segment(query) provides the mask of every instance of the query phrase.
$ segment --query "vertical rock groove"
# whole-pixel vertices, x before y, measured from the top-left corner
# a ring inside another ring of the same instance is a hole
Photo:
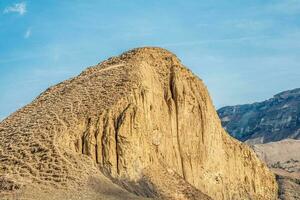
[[[120,171],[119,166],[120,157],[119,153],[120,155],[119,138],[119,130],[122,124],[125,117],[126,112],[129,108],[131,104],[128,104],[125,108],[116,119],[114,124],[115,128],[115,137],[116,151],[115,149],[116,153],[116,166],[117,172],[119,175]]]
[[[107,131],[108,125],[109,121],[108,123],[109,118],[108,111],[105,115],[104,124],[103,131],[101,139],[102,155],[102,162],[101,164],[104,169],[105,167],[105,161],[106,155],[105,153],[106,149],[104,149],[108,146],[106,144],[107,142]]]
[[[203,145],[204,143],[204,137],[205,129],[204,118],[203,114],[204,116],[204,112],[201,108],[200,103],[198,106],[200,119],[201,127],[201,140]]]
[[[81,153],[84,154],[85,154],[84,148],[85,142],[85,138],[84,133],[81,137]]]
[[[119,168],[119,148],[118,144],[119,146],[118,141],[119,143],[118,138],[118,127],[119,126],[115,127],[115,144],[116,158],[116,167],[118,175],[120,173]],[[118,121],[120,120],[117,120],[117,126],[119,122]]]
[[[96,122],[96,129],[94,134],[95,142],[95,158],[97,165],[99,162],[99,157],[98,153],[99,155],[98,148],[99,148],[98,143],[98,139],[99,139],[98,137],[102,129],[101,124],[102,126],[102,122],[100,125],[100,121],[102,120],[101,115],[102,114],[98,115]]]
[[[175,66],[172,66],[172,67],[170,71],[169,85],[171,94],[171,98],[174,103],[175,109],[176,128],[177,142],[179,152],[181,167],[182,171],[182,175],[184,179],[186,179],[185,168],[184,164],[182,151],[180,139],[179,121],[179,115],[178,108],[179,110],[178,94],[176,90],[176,77]]]

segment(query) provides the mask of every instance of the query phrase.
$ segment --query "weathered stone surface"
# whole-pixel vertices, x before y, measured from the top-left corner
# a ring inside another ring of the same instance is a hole
[[[247,146],[230,137],[223,129],[207,90],[202,81],[180,63],[176,56],[165,50],[158,48],[139,48],[110,59],[88,69],[77,77],[50,88],[31,103],[9,117],[0,124],[0,162],[1,176],[5,174],[22,185],[28,183],[56,185],[57,187],[84,184],[92,176],[101,172],[127,190],[141,196],[174,199],[210,199],[209,196],[214,199],[276,199],[277,187],[274,176]],[[175,184],[169,187],[165,183]]]
[[[241,141],[246,141],[246,143],[253,144],[264,143],[286,139],[300,139],[300,88],[292,90],[279,93],[272,98],[268,100],[258,103],[224,107],[218,110],[218,113],[222,121],[224,128],[234,137]]]

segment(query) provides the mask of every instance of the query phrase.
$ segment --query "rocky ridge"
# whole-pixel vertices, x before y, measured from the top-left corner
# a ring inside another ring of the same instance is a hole
[[[231,135],[241,141],[251,144],[265,143],[283,140],[284,139],[300,139],[300,88],[282,92],[276,95],[271,99],[261,102],[250,104],[223,107],[217,111],[224,127]]]
[[[277,186],[274,176],[264,164],[258,159],[253,151],[245,145],[232,138],[223,130],[206,88],[200,79],[182,65],[175,55],[161,48],[138,48],[107,60],[82,72],[79,76],[63,82],[48,89],[30,104],[14,113],[0,123],[0,195],[33,195],[35,190],[42,190],[34,193],[41,194],[45,191],[61,191],[65,195],[70,195],[70,191],[76,191],[78,198],[90,195],[89,199],[123,199],[157,198],[170,199],[277,199]],[[104,192],[103,186],[110,188],[112,192]],[[122,198],[115,194],[122,192]],[[76,199],[71,195],[70,199]]]

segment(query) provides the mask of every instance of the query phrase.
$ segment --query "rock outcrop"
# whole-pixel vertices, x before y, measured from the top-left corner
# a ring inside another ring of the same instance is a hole
[[[253,151],[245,145],[230,137],[223,129],[217,114],[213,106],[207,90],[202,81],[180,63],[177,57],[166,50],[158,48],[138,48],[107,60],[86,70],[78,76],[50,88],[31,103],[2,121],[0,125],[0,174],[2,178],[0,185],[2,191],[15,190],[24,190],[31,185],[48,188],[52,187],[62,189],[79,188],[78,191],[88,187],[91,179],[99,180],[102,173],[115,183],[130,192],[142,197],[174,199],[265,199],[277,199],[277,186],[274,176],[264,164],[258,159]]]
[[[218,110],[218,113],[225,129],[234,137],[241,141],[251,144],[265,143],[275,141],[279,141],[285,139],[300,139],[300,88],[282,92],[276,95],[271,99],[258,103],[224,107]]]

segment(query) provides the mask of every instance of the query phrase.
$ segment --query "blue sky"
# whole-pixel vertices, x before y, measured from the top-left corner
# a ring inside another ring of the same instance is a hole
[[[278,92],[299,87],[300,69],[300,0],[163,0],[159,1],[139,0],[94,0],[85,1],[73,0],[45,0],[41,1],[37,0],[18,1],[0,0],[0,120],[29,102],[48,87],[76,75],[89,66],[96,64],[102,60],[119,54],[124,51],[135,47],[146,46],[160,46],[168,49],[177,54],[184,64],[190,68],[200,77],[204,80],[210,92],[216,107],[260,101],[268,98]]]

